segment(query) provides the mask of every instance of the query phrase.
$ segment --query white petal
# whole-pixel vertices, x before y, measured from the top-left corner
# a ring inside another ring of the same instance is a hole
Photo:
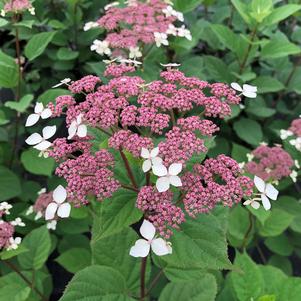
[[[133,247],[131,247],[130,252],[129,254],[134,257],[145,257],[149,254],[150,250],[150,245],[147,241],[143,239],[138,239]]]
[[[28,127],[33,125],[37,123],[40,117],[38,114],[30,114],[27,119],[25,126]]]
[[[77,133],[78,137],[81,137],[82,138],[87,136],[87,126],[82,124],[78,126]]]
[[[164,192],[168,190],[170,186],[169,178],[167,177],[160,177],[162,178],[157,179],[156,186],[159,192]]]
[[[267,196],[263,194],[262,193],[261,198],[264,209],[268,211],[269,209],[270,211],[271,205],[271,204]]]
[[[243,94],[245,97],[252,98],[256,98],[257,97],[257,93],[256,92],[252,92],[244,91]]]
[[[153,151],[152,149],[150,154],[151,158],[154,158],[158,156],[159,152],[159,147],[154,148]]]
[[[249,92],[257,92],[257,88],[258,87],[254,86],[248,84],[244,84],[243,86],[243,90]]]
[[[182,170],[182,164],[180,163],[174,163],[170,165],[168,171],[169,174],[175,176],[179,174]]]
[[[251,200],[247,200],[242,204],[246,206],[247,206],[251,204],[253,201]]]
[[[37,102],[35,106],[34,111],[36,114],[39,114],[43,111],[44,107],[42,103],[38,102]]]
[[[47,141],[43,141],[38,144],[34,146],[34,148],[40,151],[43,151],[49,148],[52,144],[51,142]]]
[[[267,196],[268,197],[273,200],[276,200],[278,196],[279,191],[271,184],[267,184],[266,187],[265,192]]]
[[[154,238],[156,230],[152,223],[147,220],[144,220],[140,228],[140,232],[143,237],[148,240],[152,240]]]
[[[257,210],[258,208],[259,210],[260,204],[260,203],[256,201],[252,201],[254,202],[251,202],[251,207]]]
[[[181,187],[182,185],[182,183],[180,177],[176,176],[169,176],[169,178],[170,184],[176,187]]]
[[[42,111],[41,116],[42,119],[46,119],[50,117],[51,117],[52,113],[52,111],[48,108],[46,108],[46,109]]]
[[[243,91],[242,87],[237,83],[231,83],[231,87],[235,90],[241,92]]]
[[[67,197],[67,193],[65,188],[61,185],[59,185],[53,192],[53,198],[56,203],[61,204],[65,201]]]
[[[48,205],[46,209],[45,216],[45,220],[49,220],[53,219],[58,208],[58,205],[55,203],[53,202],[49,204]]]
[[[141,152],[141,156],[142,158],[149,159],[150,158],[150,154],[148,150],[149,149],[147,149],[143,147],[142,146]]]
[[[168,172],[166,167],[163,165],[154,165],[152,169],[153,173],[157,176],[166,176]]]
[[[148,172],[151,168],[152,166],[151,161],[152,160],[148,159],[144,161],[142,167],[143,172]]]
[[[161,238],[156,238],[158,239],[154,239],[151,244],[152,251],[157,255],[160,256],[166,255],[170,253],[170,251],[167,245],[166,241],[165,241]]]
[[[77,125],[75,121],[74,122],[73,121],[68,129],[68,135],[69,133],[68,139],[72,139],[75,135],[77,130]]]
[[[70,216],[71,206],[69,203],[65,203],[60,205],[59,205],[57,213],[58,216],[62,218],[66,218]]]
[[[81,114],[76,117],[76,121],[77,125],[80,125],[82,122],[82,114]]]
[[[55,133],[56,131],[56,127],[55,125],[53,126],[47,126],[42,130],[43,136],[44,139],[48,139],[52,137]]]
[[[28,144],[31,145],[35,145],[41,142],[43,139],[41,135],[37,133],[35,133],[31,135],[24,141]]]
[[[265,190],[265,186],[266,186],[264,181],[260,178],[257,176],[255,176],[254,179],[254,183],[259,192],[263,193]]]
[[[163,161],[160,157],[155,157],[151,159],[152,165],[162,165]]]

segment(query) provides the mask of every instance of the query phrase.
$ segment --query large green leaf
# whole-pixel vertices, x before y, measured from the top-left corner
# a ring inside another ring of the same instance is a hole
[[[63,296],[59,301],[133,301],[135,300],[129,297],[128,298],[126,285],[124,277],[116,270],[110,267],[101,266],[95,265],[86,268],[76,274],[68,285],[65,291]]]
[[[251,119],[243,118],[241,118],[241,119],[235,122],[233,126],[234,130],[240,139],[252,145],[257,145],[262,141],[263,137],[263,135],[261,127],[259,123]]]
[[[262,59],[273,59],[278,58],[285,57],[289,55],[298,54],[301,52],[301,47],[289,42],[290,41],[284,40],[273,40],[263,45],[261,53]]]
[[[217,287],[215,279],[213,275],[209,274],[205,274],[205,275],[196,281],[170,283],[166,285],[162,292],[160,296],[159,301],[171,301],[169,300],[178,301],[188,300],[191,301],[214,301],[217,291]]]
[[[184,0],[186,1],[180,0],[174,0],[173,3],[174,3],[174,7],[176,10],[186,13],[184,12],[188,12],[194,9],[204,1],[202,0]]]
[[[0,166],[0,201],[8,200],[17,196],[21,193],[21,187],[19,179],[14,173],[7,168],[3,166]]]
[[[251,17],[250,17],[248,9],[247,4],[246,5],[243,1],[237,0],[231,0],[231,2],[234,6],[240,15],[247,24],[251,24],[252,22]]]
[[[45,225],[41,227],[36,229],[35,229],[28,234],[24,239],[22,243],[24,247],[28,249],[29,251],[25,253],[18,255],[18,260],[21,266],[25,269],[30,269],[39,270],[47,260],[51,247],[51,241],[49,233]]]
[[[50,158],[39,157],[39,153],[37,150],[33,149],[30,149],[23,151],[21,155],[21,161],[25,169],[31,173],[34,174],[38,175],[51,176],[52,173],[55,165],[55,163],[54,159]]]
[[[18,67],[14,59],[11,57],[7,55],[0,50],[0,87],[8,88],[12,88],[17,86],[18,80]]]
[[[56,33],[57,32],[54,31],[50,32],[44,32],[33,35],[32,37],[27,44],[25,48],[25,53],[26,57],[30,60],[32,60],[36,58],[42,54],[46,48],[53,38]]]
[[[264,24],[265,25],[272,25],[277,23],[287,18],[288,17],[301,9],[301,5],[293,4],[286,4],[288,5],[283,5],[273,10],[269,16],[265,19]]]
[[[28,94],[24,96],[19,100],[21,101],[7,101],[5,104],[5,106],[13,110],[16,110],[17,112],[24,113],[26,110],[30,105],[34,97],[32,94]]]
[[[272,0],[252,0],[251,7],[250,15],[257,21],[255,22],[261,23],[265,18],[271,14],[273,8],[273,4]]]
[[[27,300],[29,296],[31,291],[30,287],[26,286],[26,284],[22,285],[22,284],[17,283],[15,284],[11,284],[7,285],[4,287],[0,288],[0,301],[25,301]]]
[[[246,253],[242,254],[236,254],[235,263],[242,271],[235,271],[231,272],[231,278],[233,287],[236,294],[239,300],[240,301],[249,301],[253,299],[256,300],[256,298],[260,296],[263,290],[263,280],[262,276],[258,267]]]
[[[200,215],[197,219],[188,219],[181,227],[181,231],[176,231],[171,240],[174,252],[168,256],[162,257],[162,260],[167,263],[168,267],[189,268],[218,269],[227,269],[231,268],[231,264],[228,258],[227,253],[226,230],[227,228],[225,224],[227,212],[224,208],[218,208],[218,214],[215,215],[212,213]]]

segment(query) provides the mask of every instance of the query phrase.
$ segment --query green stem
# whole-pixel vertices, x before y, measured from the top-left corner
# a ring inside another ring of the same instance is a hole
[[[251,212],[249,211],[248,210],[249,222],[249,226],[244,236],[243,242],[241,248],[243,250],[245,249],[248,242],[249,236],[252,230],[253,226],[253,216]]]
[[[141,259],[141,263],[140,276],[140,301],[143,301],[146,295],[145,292],[145,280],[146,268],[147,260],[147,256]]]

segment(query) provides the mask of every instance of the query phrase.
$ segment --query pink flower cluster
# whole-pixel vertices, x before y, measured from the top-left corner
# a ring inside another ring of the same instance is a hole
[[[270,147],[265,145],[261,145],[251,152],[254,157],[251,162],[246,163],[246,169],[248,172],[261,178],[265,181],[272,181],[279,180],[283,178],[287,177],[291,174],[294,162],[289,153],[284,150],[279,146]]]
[[[109,31],[105,40],[107,41],[112,48],[124,48],[128,49],[131,47],[136,47],[140,44],[150,44],[154,43],[154,32],[165,33],[168,29],[170,25],[178,19],[174,16],[167,16],[161,11],[168,6],[163,0],[151,0],[146,2],[136,1],[135,5],[129,5],[125,7],[112,7],[107,10],[105,15],[98,20],[97,23]]]
[[[14,226],[11,223],[0,220],[0,250],[3,248],[8,248],[10,245],[10,239],[13,238],[13,237],[15,230]]]
[[[30,1],[26,0],[9,0],[9,1],[5,3],[4,7],[4,11],[7,13],[8,12],[17,12],[25,10],[32,8]]]
[[[48,205],[52,202],[53,202],[53,193],[51,192],[48,193],[44,192],[42,193],[40,193],[34,205],[33,206],[33,211],[38,214],[37,217],[40,217],[45,216],[46,209]]]
[[[185,209],[190,216],[195,217],[197,214],[211,211],[219,202],[226,206],[232,207],[234,203],[239,203],[244,196],[251,196],[253,189],[253,183],[251,179],[242,175],[242,172],[237,162],[231,158],[224,155],[220,155],[215,159],[208,159],[202,164],[195,164],[192,172],[187,172],[183,177],[183,186],[182,188],[185,193],[183,200]]]
[[[301,118],[299,118],[294,120],[293,120],[289,129],[292,133],[298,137],[301,137]]]

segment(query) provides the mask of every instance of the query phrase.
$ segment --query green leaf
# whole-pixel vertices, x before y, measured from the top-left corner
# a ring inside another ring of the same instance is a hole
[[[25,169],[31,173],[34,174],[38,175],[51,176],[54,168],[55,167],[55,163],[54,159],[50,158],[39,157],[39,151],[36,150],[31,148],[22,152],[21,157],[21,161]]]
[[[56,261],[65,268],[68,272],[73,273],[75,273],[83,269],[91,264],[91,254],[88,249],[82,248],[73,248],[68,250],[63,253],[58,257],[54,260]]]
[[[14,173],[7,168],[3,166],[0,166],[0,188],[1,186],[0,193],[0,201],[3,201],[8,200],[17,196],[22,193],[21,192],[21,187],[19,179]]]
[[[301,52],[301,48],[298,46],[286,40],[272,40],[264,45],[262,48],[261,55],[262,59],[274,59],[284,57],[295,54],[299,54]]]
[[[280,235],[275,237],[271,237],[267,238],[264,242],[267,247],[273,252],[279,255],[285,256],[289,256],[292,254],[293,250],[293,246],[291,245],[289,240],[287,236],[283,233]]]
[[[265,101],[262,99],[258,98],[249,102],[246,109],[245,110],[246,112],[256,116],[258,117],[265,118],[269,117],[275,114],[277,110],[270,108],[267,107]]]
[[[12,88],[17,86],[18,80],[18,67],[14,59],[14,58],[11,57],[7,55],[0,50],[0,87],[7,88]]]
[[[233,142],[232,148],[231,157],[237,161],[238,162],[246,162],[247,160],[247,156],[245,156],[251,152],[251,150],[241,145],[234,143]]]
[[[50,102],[55,102],[55,100],[58,96],[65,95],[71,95],[71,93],[69,90],[63,89],[50,89],[48,90],[47,90],[38,97],[39,101],[40,102],[41,102],[45,105],[49,103]]]
[[[203,0],[184,0],[186,1],[180,0],[174,0],[173,3],[174,3],[174,7],[175,9],[184,13],[194,10],[195,8],[203,2]]]
[[[269,26],[277,23],[287,18],[291,15],[300,10],[301,9],[301,5],[293,4],[286,4],[288,5],[283,5],[273,10],[271,14],[265,19],[264,24],[265,25]]]
[[[238,12],[245,22],[250,25],[252,22],[251,18],[250,17],[248,12],[248,8],[246,4],[239,0],[231,0],[231,2]]]
[[[24,247],[30,251],[25,253],[18,255],[18,260],[21,266],[25,269],[30,269],[39,270],[47,260],[51,247],[51,241],[49,233],[45,225],[41,227],[33,230],[24,238],[22,243]]]
[[[260,271],[258,267],[246,253],[242,254],[237,253],[234,264],[238,266],[242,271],[242,272],[231,271],[231,278],[233,287],[237,297],[238,297],[239,301],[249,301],[255,299],[261,295],[263,288],[263,279]]]
[[[27,94],[21,98],[19,102],[13,101],[7,101],[5,104],[5,106],[13,110],[16,110],[17,112],[24,113],[30,105],[34,97],[32,94]]]
[[[273,4],[272,0],[252,0],[251,6],[252,10],[251,9],[250,15],[259,23],[261,23],[265,18],[271,14],[273,8]]]
[[[279,300],[284,301],[298,301],[300,300],[301,290],[301,278],[293,277],[289,277],[291,278],[287,278],[282,284],[281,282],[281,290],[279,298]]]
[[[28,249],[23,246],[23,244],[21,244],[17,249],[13,250],[6,250],[1,252],[0,255],[1,260],[6,260],[16,256],[23,253],[28,252]]]
[[[106,200],[100,204],[99,212],[94,217],[93,232],[94,230],[94,241],[101,239],[113,234],[120,232],[124,228],[138,221],[142,216],[142,212],[135,207],[136,202],[137,194],[134,192],[123,189],[121,189],[115,193],[112,198]]]
[[[36,58],[42,54],[46,48],[53,38],[56,33],[57,32],[54,31],[50,32],[44,32],[36,34],[30,39],[25,48],[25,56],[30,60],[32,60]]]
[[[213,213],[202,215],[195,219],[187,219],[185,223],[182,224],[181,231],[175,232],[171,240],[174,250],[177,250],[173,254],[161,258],[167,263],[169,267],[190,268],[217,269],[228,269],[232,267],[227,255],[226,230],[226,226],[222,224],[223,218],[225,221],[227,212],[222,207],[216,216]]]
[[[285,85],[275,78],[270,76],[259,76],[259,77],[255,79],[252,83],[252,85],[254,85],[258,87],[259,93],[262,93],[277,92],[282,90],[285,89]]]
[[[33,20],[25,20],[21,21],[17,23],[14,24],[14,26],[21,27],[25,27],[31,29],[35,21]]]
[[[71,49],[67,48],[60,48],[58,52],[57,51],[57,56],[59,60],[72,60],[78,57],[79,53],[78,51],[72,51]]]
[[[29,296],[31,291],[30,287],[26,286],[27,285],[22,285],[18,283],[19,284],[10,284],[4,287],[0,288],[0,301],[26,301]]]
[[[270,217],[269,215],[268,219],[265,222],[264,226],[259,225],[259,232],[261,236],[269,237],[272,236],[276,236],[280,235],[283,231],[289,227],[294,218],[293,216],[282,210],[276,208],[271,211]]]
[[[257,145],[262,141],[263,137],[263,135],[261,127],[259,123],[253,120],[245,118],[240,118],[240,120],[236,121],[233,125],[234,130],[240,139],[252,145]]]
[[[81,271],[76,274],[68,285],[65,291],[63,296],[60,301],[125,301],[133,301],[135,300],[127,296],[127,291],[124,277],[120,273],[111,267],[99,266],[96,265],[88,267]]]
[[[202,277],[196,281],[170,283],[166,285],[162,292],[160,296],[159,301],[171,301],[169,300],[178,301],[188,300],[191,301],[214,301],[217,293],[217,287],[214,275],[207,274]]]
[[[4,18],[0,18],[0,27],[6,26],[9,22],[5,19]]]

